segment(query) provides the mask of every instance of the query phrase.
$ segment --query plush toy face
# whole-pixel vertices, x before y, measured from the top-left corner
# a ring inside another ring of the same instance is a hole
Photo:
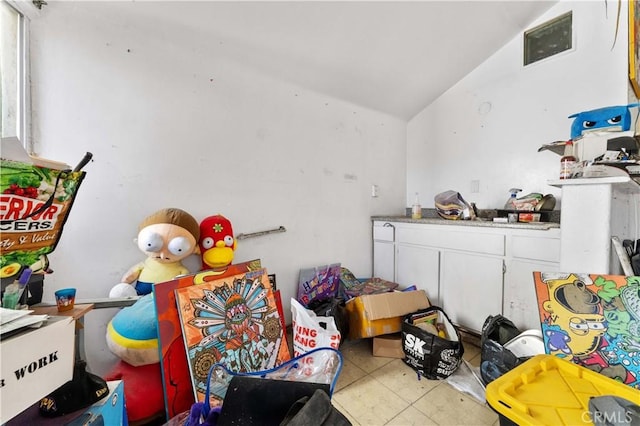
[[[147,226],[140,230],[137,241],[139,249],[147,255],[160,263],[170,263],[179,262],[195,252],[197,247],[197,242],[194,236],[188,231],[180,226],[171,224],[164,223],[162,224],[154,224]]]
[[[631,124],[631,116],[629,110],[630,107],[638,105],[636,104],[619,106],[613,106],[582,112],[569,116],[569,118],[575,118],[572,124],[571,131],[571,138],[574,139],[591,130],[596,130],[629,131]]]
[[[566,352],[579,357],[591,354],[599,347],[602,337],[607,331],[608,325],[600,307],[600,298],[595,291],[595,285],[588,285],[580,281],[575,275],[571,275],[567,278],[547,281],[550,297],[543,305],[544,310],[549,314],[550,324],[559,326],[561,330],[565,331],[569,338],[565,343],[567,348]]]
[[[233,235],[233,231],[230,220],[221,215],[216,215],[205,218],[200,224],[200,240],[199,245],[202,258],[202,269],[219,268],[227,266],[232,263],[236,246],[236,241]]]

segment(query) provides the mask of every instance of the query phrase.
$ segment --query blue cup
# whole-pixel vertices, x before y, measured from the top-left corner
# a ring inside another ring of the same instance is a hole
[[[56,300],[57,308],[59,312],[67,311],[73,309],[75,301],[76,289],[74,288],[67,288],[58,290],[54,293]]]

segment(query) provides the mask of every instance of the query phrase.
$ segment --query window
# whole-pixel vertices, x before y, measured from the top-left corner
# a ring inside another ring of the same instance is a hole
[[[567,13],[545,23],[524,33],[524,66],[549,57],[561,52],[572,49],[573,42],[572,27],[572,12]]]
[[[27,143],[26,106],[26,80],[25,19],[24,15],[10,4],[3,0],[0,4],[0,104],[1,108],[0,127],[0,137],[18,137],[23,143]]]

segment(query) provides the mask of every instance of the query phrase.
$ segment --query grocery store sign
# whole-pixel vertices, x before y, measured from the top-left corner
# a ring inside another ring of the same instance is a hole
[[[30,164],[0,159],[0,266],[13,262],[24,264],[26,259],[52,252],[58,241],[79,187],[86,173],[50,169]]]

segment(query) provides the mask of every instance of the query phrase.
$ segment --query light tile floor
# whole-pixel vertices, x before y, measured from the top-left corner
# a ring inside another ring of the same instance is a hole
[[[499,417],[487,404],[483,404],[474,397],[459,391],[443,380],[418,379],[417,374],[400,359],[377,357],[372,356],[372,339],[361,339],[352,341],[345,341],[340,348],[344,359],[343,368],[333,393],[332,402],[354,425],[372,426],[381,425],[499,425]],[[463,358],[475,367],[480,364],[480,347],[464,340],[465,353]]]

